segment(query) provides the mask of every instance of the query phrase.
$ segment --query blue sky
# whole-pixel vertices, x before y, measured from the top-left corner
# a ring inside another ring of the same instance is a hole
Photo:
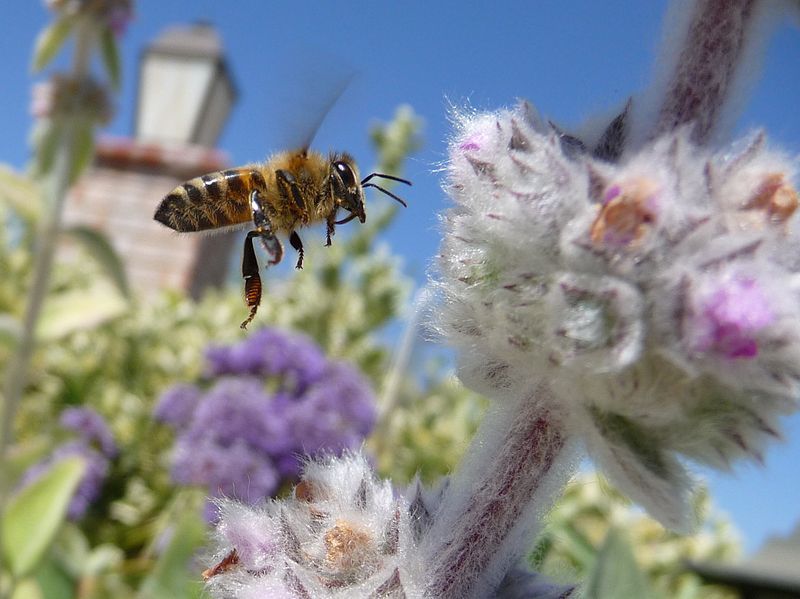
[[[115,119],[106,132],[126,136],[132,131],[138,57],[144,45],[167,26],[204,19],[217,26],[241,95],[219,144],[238,164],[262,159],[287,138],[286,123],[293,118],[289,105],[310,79],[330,80],[353,70],[358,75],[323,124],[314,144],[318,149],[346,149],[367,169],[373,160],[366,133],[369,123],[390,118],[399,104],[409,103],[425,121],[425,147],[410,160],[405,174],[415,186],[402,192],[409,202],[386,235],[386,242],[404,258],[406,272],[421,284],[438,247],[437,214],[447,205],[436,170],[445,156],[448,132],[447,107],[451,103],[491,109],[511,104],[520,96],[531,100],[544,115],[569,128],[594,115],[611,110],[647,84],[659,38],[665,0],[500,1],[492,4],[443,1],[300,3],[289,1],[223,3],[213,0],[139,2],[137,16],[123,40],[124,82]],[[747,549],[755,549],[769,533],[786,533],[800,517],[800,416],[786,421],[787,442],[769,449],[765,469],[740,465],[732,475],[701,474],[709,479],[717,505],[730,514],[744,534]],[[22,0],[0,22],[3,77],[0,86],[0,161],[23,167],[28,158],[29,105],[31,78],[28,67],[33,39],[50,16],[39,2]],[[797,24],[778,29],[764,60],[764,70],[741,117],[738,131],[766,127],[773,141],[800,155],[800,31]],[[152,202],[154,207],[164,190],[156,190]]]

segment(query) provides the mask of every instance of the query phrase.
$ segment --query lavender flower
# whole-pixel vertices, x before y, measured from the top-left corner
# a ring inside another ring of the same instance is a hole
[[[194,385],[186,384],[177,384],[162,394],[154,411],[154,418],[159,421],[170,425],[177,429],[183,429],[187,427],[202,396],[202,391]]]
[[[100,495],[103,485],[110,469],[110,460],[117,455],[118,450],[112,434],[102,417],[91,408],[78,407],[65,409],[61,416],[61,424],[64,429],[77,433],[81,438],[58,445],[50,455],[27,470],[23,476],[20,487],[24,487],[34,482],[61,460],[79,455],[86,463],[86,470],[68,507],[67,517],[73,521],[80,520]]]
[[[86,443],[97,444],[106,457],[112,458],[117,455],[118,449],[112,433],[105,421],[97,412],[90,408],[84,407],[72,407],[64,410],[60,417],[60,423],[63,428],[79,434]]]
[[[212,382],[206,391],[191,385],[178,385],[165,392],[155,410],[155,417],[178,431],[172,463],[172,476],[179,484],[208,486],[212,497],[234,497],[251,504],[274,494],[284,481],[295,479],[300,469],[300,456],[324,451],[336,453],[359,446],[376,421],[374,399],[366,382],[356,370],[347,364],[328,360],[318,346],[303,336],[273,329],[262,329],[236,345],[210,348],[207,353],[207,372]]]
[[[280,390],[301,393],[308,387],[321,379],[327,366],[327,360],[321,349],[304,337],[276,329],[265,328],[258,331],[240,343],[232,346],[220,347],[211,347],[207,352],[207,374],[212,377],[227,375],[244,375],[248,374],[265,377],[276,377],[274,382],[280,385]]]

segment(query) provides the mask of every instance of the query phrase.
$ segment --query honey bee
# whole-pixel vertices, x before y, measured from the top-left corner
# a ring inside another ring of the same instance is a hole
[[[304,248],[296,230],[325,221],[327,227],[326,246],[330,246],[336,225],[342,225],[356,218],[363,224],[366,220],[364,188],[373,187],[407,207],[403,199],[373,182],[372,178],[382,178],[410,185],[410,181],[390,175],[374,172],[361,179],[354,159],[345,152],[334,152],[326,156],[305,146],[297,150],[280,152],[261,164],[253,164],[203,175],[182,183],[162,199],[153,218],[172,229],[181,232],[203,231],[252,223],[255,228],[248,232],[244,242],[242,273],[245,283],[245,301],[251,313],[240,326],[245,329],[255,316],[262,297],[262,285],[252,239],[258,237],[268,256],[268,266],[278,264],[283,256],[283,246],[276,234],[286,234],[292,247],[298,252],[297,269],[303,266]],[[340,220],[336,220],[340,208],[348,214]]]

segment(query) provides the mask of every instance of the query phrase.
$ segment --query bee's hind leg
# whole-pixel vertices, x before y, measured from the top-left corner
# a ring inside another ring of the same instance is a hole
[[[292,231],[289,237],[289,241],[292,246],[299,254],[298,259],[296,265],[296,269],[302,269],[303,267],[304,250],[302,242],[298,234],[294,231]]]
[[[242,274],[245,282],[244,293],[244,298],[247,306],[250,310],[248,318],[240,324],[241,328],[246,329],[248,324],[254,319],[260,303],[262,295],[262,286],[259,272],[259,268],[253,245],[253,237],[259,235],[259,231],[249,231],[245,239],[244,244],[242,267]]]

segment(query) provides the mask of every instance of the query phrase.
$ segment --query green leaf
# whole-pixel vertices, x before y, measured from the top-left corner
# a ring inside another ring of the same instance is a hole
[[[593,422],[602,439],[602,444],[596,448],[604,469],[611,479],[625,494],[638,503],[663,524],[676,531],[690,532],[695,524],[690,504],[690,483],[683,466],[674,455],[664,450],[662,438],[657,432],[637,423],[626,416],[610,412],[605,412],[593,405],[590,409]]]
[[[116,38],[113,31],[110,27],[105,27],[100,36],[100,46],[102,59],[111,83],[115,90],[119,89],[121,81],[121,73],[120,60]]]
[[[565,550],[571,558],[576,564],[578,571],[588,571],[596,558],[596,550],[589,540],[577,529],[573,526],[568,525],[558,532],[559,542],[565,546]]]
[[[75,19],[70,17],[63,17],[58,19],[40,33],[37,38],[35,43],[32,68],[33,72],[39,72],[50,63],[61,48],[71,32],[75,23]]]
[[[612,527],[608,532],[594,564],[587,577],[583,591],[583,599],[614,599],[626,597],[641,599],[660,599],[660,595],[651,588],[636,562],[630,545],[621,533]]]
[[[2,537],[3,549],[10,571],[15,577],[20,578],[31,572],[47,550],[64,520],[69,503],[85,471],[85,461],[78,456],[61,460],[39,479],[21,491],[10,501],[3,515]]]
[[[41,341],[54,341],[77,331],[91,329],[127,312],[129,308],[129,304],[116,287],[106,280],[101,279],[94,282],[89,288],[66,291],[49,297],[44,305],[37,329],[37,339]]]
[[[64,124],[60,121],[46,118],[38,120],[33,128],[31,136],[33,145],[36,151],[35,162],[38,174],[46,174],[51,170],[55,161],[56,154],[60,149],[60,142],[63,137],[64,131]]]
[[[603,436],[615,443],[626,446],[654,476],[665,479],[671,475],[670,469],[660,445],[654,435],[626,416],[612,412],[605,412],[593,406],[590,410],[596,426]]]
[[[53,559],[47,558],[36,568],[35,578],[42,591],[42,596],[47,599],[74,599],[75,596],[74,591],[75,583],[63,569],[57,565]]]
[[[35,579],[26,578],[16,584],[10,599],[49,599],[50,596],[44,594],[43,590]]]
[[[159,557],[151,573],[143,582],[137,595],[138,599],[171,599],[175,597],[199,597],[202,592],[199,573],[195,573],[190,570],[190,565],[197,550],[205,540],[206,527],[198,512],[193,510],[185,510],[173,525],[170,543]]]
[[[11,168],[5,165],[0,165],[0,201],[10,206],[15,213],[23,220],[30,223],[37,219],[41,211],[41,188],[29,178],[16,172]]]
[[[90,255],[95,258],[123,296],[129,299],[131,295],[124,264],[106,236],[97,230],[83,225],[76,225],[64,229],[63,233],[69,236],[81,244]]]
[[[88,119],[79,123],[76,128],[72,146],[72,160],[70,176],[70,183],[75,183],[82,173],[90,164],[94,156],[94,129],[92,124]]]

